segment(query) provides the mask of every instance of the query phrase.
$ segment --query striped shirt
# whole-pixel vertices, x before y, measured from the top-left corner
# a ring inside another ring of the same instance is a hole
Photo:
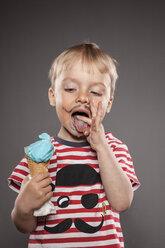
[[[56,137],[50,139],[54,146],[54,154],[50,160],[49,172],[55,187],[51,201],[55,204],[56,211],[45,218],[45,220],[38,220],[37,228],[30,234],[28,248],[74,248],[89,248],[93,247],[98,248],[106,247],[113,248],[120,248],[124,246],[123,236],[120,223],[119,213],[113,210],[108,201],[101,181],[99,166],[96,153],[87,142],[83,142],[79,143],[67,141]],[[106,138],[117,159],[119,165],[130,179],[134,191],[140,184],[135,174],[131,157],[125,144],[116,138],[110,132],[106,134]],[[26,157],[24,157],[14,170],[9,178],[9,186],[14,190],[18,192],[22,181],[29,173]]]

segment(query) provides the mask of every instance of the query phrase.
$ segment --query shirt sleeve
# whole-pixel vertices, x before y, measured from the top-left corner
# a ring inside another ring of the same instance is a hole
[[[140,183],[136,175],[135,170],[131,156],[128,150],[128,148],[126,144],[125,144],[121,141],[115,138],[116,139],[109,139],[108,137],[108,142],[110,145],[111,149],[112,149],[119,164],[123,170],[129,178],[131,182],[133,189],[134,190],[138,189],[140,185]]]
[[[22,181],[23,181],[25,177],[29,174],[29,170],[26,157],[25,156],[15,168],[12,173],[8,179],[8,184],[10,188],[16,192],[18,192],[19,193]]]

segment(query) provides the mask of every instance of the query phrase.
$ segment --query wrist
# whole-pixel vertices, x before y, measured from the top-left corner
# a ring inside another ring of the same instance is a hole
[[[17,202],[16,202],[12,211],[11,216],[13,222],[19,231],[23,233],[28,233],[32,232],[35,228],[37,224],[37,218],[33,216],[33,212],[28,212],[24,211],[19,204],[17,206]]]
[[[14,208],[17,213],[22,216],[29,216],[33,215],[34,210],[28,207],[26,203],[18,197],[15,202],[15,204]]]
[[[109,149],[109,146],[107,141],[106,138],[101,138],[99,144],[96,146],[96,150],[97,154],[101,154],[108,149]]]

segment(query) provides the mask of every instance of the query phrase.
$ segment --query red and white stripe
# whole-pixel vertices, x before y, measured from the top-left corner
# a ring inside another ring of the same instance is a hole
[[[100,248],[104,247],[115,248],[119,248],[124,247],[123,236],[120,224],[119,213],[116,212],[110,207],[105,194],[104,189],[101,183],[97,183],[94,185],[85,185],[70,187],[63,187],[59,186],[55,187],[55,191],[51,200],[54,204],[56,208],[56,214],[47,215],[46,225],[52,227],[66,219],[71,218],[73,222],[71,228],[64,233],[54,234],[49,233],[44,230],[44,222],[39,222],[35,231],[30,234],[29,243],[29,248],[61,248],[76,248],[80,247],[85,248],[91,247]],[[72,147],[61,144],[52,138],[52,142],[54,146],[55,150],[54,154],[50,161],[49,172],[53,182],[55,182],[57,173],[61,168],[71,164],[87,164],[94,168],[99,174],[99,167],[95,151],[90,148],[90,146],[82,147]],[[115,155],[120,165],[130,179],[134,189],[138,188],[139,182],[136,176],[130,155],[127,146],[108,132],[106,135],[107,140]],[[9,178],[9,186],[14,190],[18,192],[22,181],[29,173],[27,162],[25,156],[14,170]],[[81,218],[87,223],[93,226],[98,226],[101,222],[103,213],[102,206],[103,201],[105,204],[107,209],[102,228],[97,232],[92,234],[80,232],[74,225],[74,218]],[[85,209],[81,203],[81,196],[88,193],[97,193],[99,197],[99,203],[92,209]],[[70,205],[66,208],[59,208],[57,205],[57,201],[58,197],[67,194],[70,198]]]

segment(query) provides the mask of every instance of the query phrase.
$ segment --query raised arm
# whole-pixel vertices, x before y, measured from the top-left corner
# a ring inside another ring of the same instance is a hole
[[[104,116],[104,112],[102,108],[102,104],[100,101],[96,110],[94,106],[91,102],[91,107],[92,117],[91,119],[83,116],[78,116],[78,118],[87,123],[88,123],[89,127],[87,130],[84,130],[84,134],[86,137],[92,148],[96,151],[98,159],[101,177],[107,198],[109,202],[113,209],[120,212],[128,209],[131,204],[133,197],[133,192],[131,183],[129,179],[122,169],[119,165],[117,160],[106,139],[104,129],[102,124],[102,120]]]

